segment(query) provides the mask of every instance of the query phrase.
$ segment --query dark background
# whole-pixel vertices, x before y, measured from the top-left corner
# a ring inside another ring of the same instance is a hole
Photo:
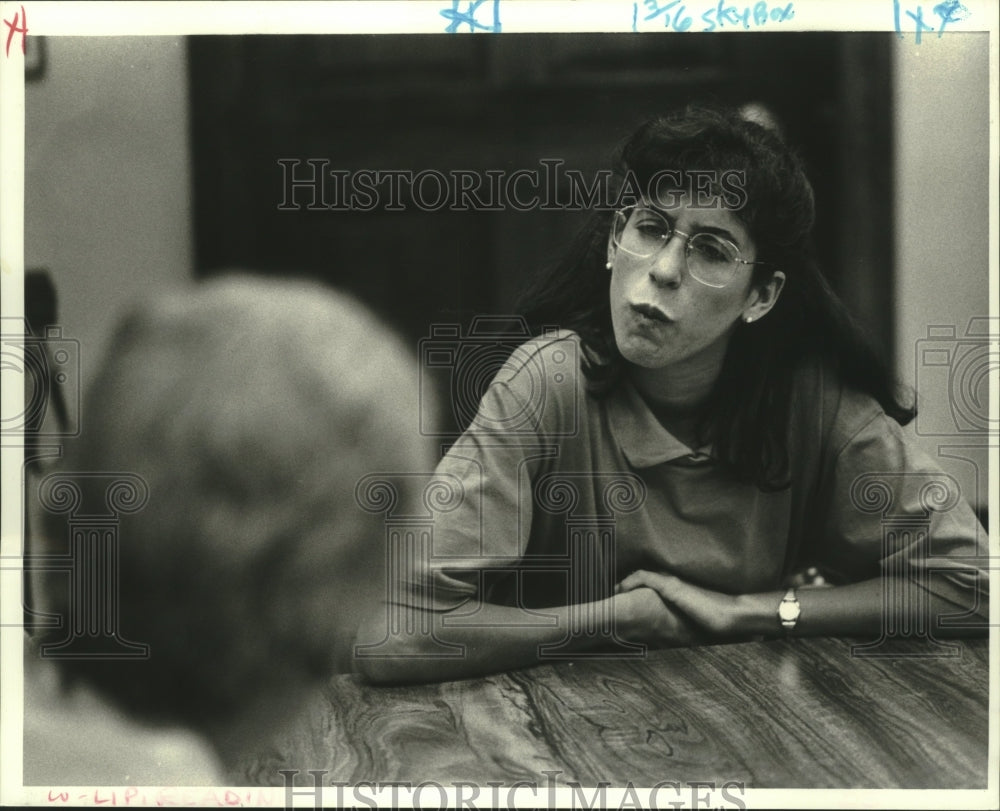
[[[196,275],[231,267],[309,275],[354,293],[377,310],[410,340],[426,337],[432,323],[467,323],[476,314],[509,313],[526,277],[558,256],[586,216],[570,211],[423,212],[411,206],[404,212],[306,211],[309,192],[299,192],[300,211],[279,211],[284,192],[280,159],[328,158],[331,169],[538,170],[541,158],[558,158],[588,178],[610,165],[616,145],[647,117],[695,101],[765,105],[804,158],[818,198],[817,252],[830,280],[892,358],[892,115],[890,39],[882,34],[801,33],[791,37],[775,34],[657,36],[652,34],[453,36],[196,36],[188,38],[193,162]]]

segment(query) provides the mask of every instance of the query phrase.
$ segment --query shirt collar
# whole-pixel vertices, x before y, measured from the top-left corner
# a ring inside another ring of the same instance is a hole
[[[623,377],[622,381],[609,396],[607,410],[611,431],[628,462],[634,468],[643,468],[687,457],[697,460],[708,457],[711,446],[705,446],[695,451],[671,434],[655,416],[627,377]]]

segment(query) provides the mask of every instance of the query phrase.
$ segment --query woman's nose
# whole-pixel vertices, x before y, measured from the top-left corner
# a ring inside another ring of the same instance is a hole
[[[686,266],[686,240],[681,235],[675,235],[654,257],[649,273],[650,278],[658,285],[665,286],[678,286]]]

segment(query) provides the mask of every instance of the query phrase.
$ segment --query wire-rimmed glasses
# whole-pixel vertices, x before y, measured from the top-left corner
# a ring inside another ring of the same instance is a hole
[[[647,258],[656,255],[676,234],[686,239],[685,253],[687,268],[692,278],[710,287],[721,288],[728,285],[741,265],[765,264],[743,259],[739,247],[729,240],[715,234],[702,232],[691,235],[678,230],[657,210],[641,205],[625,207],[615,213],[612,233],[615,246],[636,257]]]

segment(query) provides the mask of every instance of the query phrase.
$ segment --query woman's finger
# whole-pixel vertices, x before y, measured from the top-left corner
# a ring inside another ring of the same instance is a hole
[[[643,570],[637,570],[624,579],[620,584],[624,592],[647,586],[657,592],[664,600],[668,599],[669,593],[675,579],[670,576]]]
[[[650,573],[643,570],[636,570],[620,581],[616,588],[622,591],[629,591],[646,586],[645,576]]]

